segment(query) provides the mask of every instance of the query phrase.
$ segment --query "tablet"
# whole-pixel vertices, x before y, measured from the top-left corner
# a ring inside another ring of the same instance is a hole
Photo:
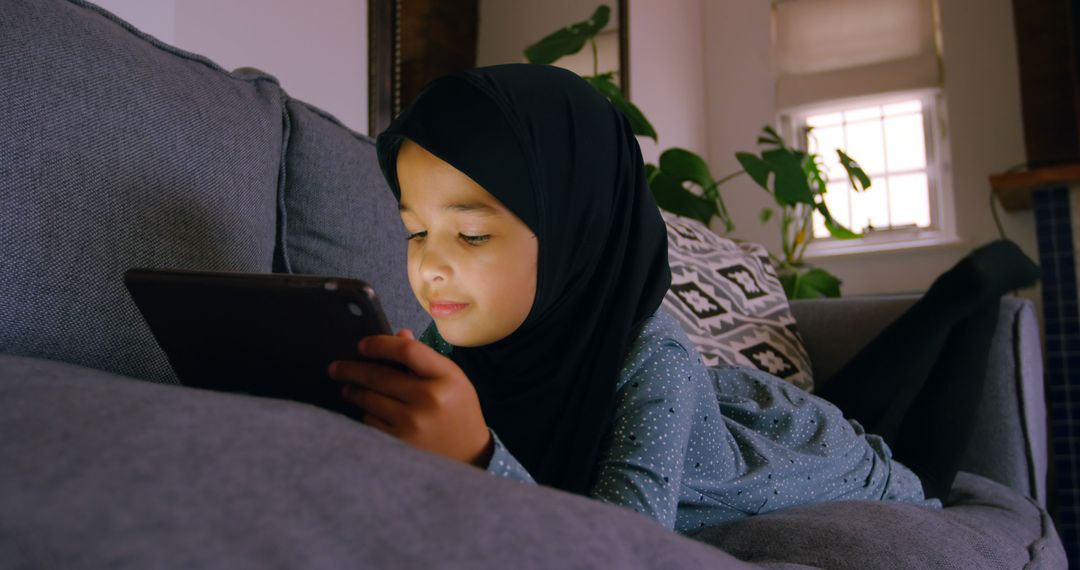
[[[127,289],[182,384],[194,387],[303,401],[362,420],[362,410],[341,398],[341,384],[329,378],[326,370],[332,360],[359,359],[357,344],[362,337],[374,334],[393,334],[372,287],[358,279],[304,275],[217,272],[132,268],[123,275]]]

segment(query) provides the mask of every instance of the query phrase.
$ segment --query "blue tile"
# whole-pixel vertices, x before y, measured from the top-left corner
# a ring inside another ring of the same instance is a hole
[[[1073,249],[1070,244],[1072,239],[1072,234],[1068,226],[1062,224],[1058,227],[1054,229],[1054,239],[1059,252],[1066,252],[1071,253]]]
[[[1058,263],[1055,264],[1055,269],[1062,280],[1075,282],[1076,278],[1076,266],[1074,257],[1061,258]]]
[[[1052,282],[1058,280],[1059,270],[1057,264],[1046,264],[1041,267],[1042,276],[1041,277],[1043,283]]]
[[[1051,256],[1056,262],[1060,271],[1062,272],[1062,275],[1066,275],[1069,268],[1073,266],[1072,261],[1074,254],[1071,244],[1067,245],[1057,244]]]
[[[1062,330],[1065,335],[1075,337],[1080,336],[1080,323],[1074,320],[1065,320],[1062,324]]]
[[[1036,228],[1036,234],[1037,240],[1041,247],[1045,242],[1047,244],[1052,243],[1054,231],[1054,227],[1050,224],[1044,223],[1039,223]]]

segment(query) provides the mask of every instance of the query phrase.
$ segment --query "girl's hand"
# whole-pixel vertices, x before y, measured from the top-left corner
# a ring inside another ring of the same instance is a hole
[[[410,374],[385,365],[367,361],[333,361],[329,368],[329,377],[344,383],[343,397],[365,410],[364,423],[392,435],[413,446],[480,467],[485,468],[493,451],[493,442],[483,417],[475,389],[462,370],[453,361],[415,339],[410,331],[403,329],[396,335],[373,335],[360,340],[359,350],[362,357],[400,363],[414,373]]]

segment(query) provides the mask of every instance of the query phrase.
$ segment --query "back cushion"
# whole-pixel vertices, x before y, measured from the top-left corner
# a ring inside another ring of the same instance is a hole
[[[5,0],[0,19],[0,82],[4,105],[0,125],[0,352],[56,359],[154,381],[175,382],[175,376],[122,284],[122,272],[133,266],[270,272],[274,254],[276,209],[282,140],[281,92],[273,78],[262,76],[243,78],[226,72],[208,60],[163,45],[93,5],[65,0]]]
[[[327,113],[298,100],[288,99],[286,105],[289,121],[286,155],[284,236],[283,249],[286,269],[294,273],[332,275],[362,279],[374,286],[393,329],[410,328],[418,338],[430,320],[414,297],[408,284],[406,264],[406,232],[400,220],[395,199],[379,169],[373,139],[349,130]]]

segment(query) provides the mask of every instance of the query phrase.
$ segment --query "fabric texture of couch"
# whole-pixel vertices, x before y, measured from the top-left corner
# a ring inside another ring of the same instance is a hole
[[[200,56],[164,45],[97,7],[79,0],[0,0],[0,90],[7,105],[0,121],[0,371],[0,568],[200,567],[429,568],[1065,568],[1064,550],[1045,509],[1047,453],[1039,335],[1031,303],[1005,299],[976,436],[946,508],[937,510],[890,503],[854,501],[798,507],[680,536],[631,511],[555,490],[517,483],[415,449],[336,414],[304,404],[181,387],[121,284],[122,271],[135,266],[331,274],[364,278],[377,286],[392,325],[420,331],[428,322],[408,287],[404,263],[404,232],[377,166],[372,138],[348,130],[326,113],[290,97],[271,75],[251,70],[229,72]],[[914,299],[901,297],[791,303],[818,385]]]

